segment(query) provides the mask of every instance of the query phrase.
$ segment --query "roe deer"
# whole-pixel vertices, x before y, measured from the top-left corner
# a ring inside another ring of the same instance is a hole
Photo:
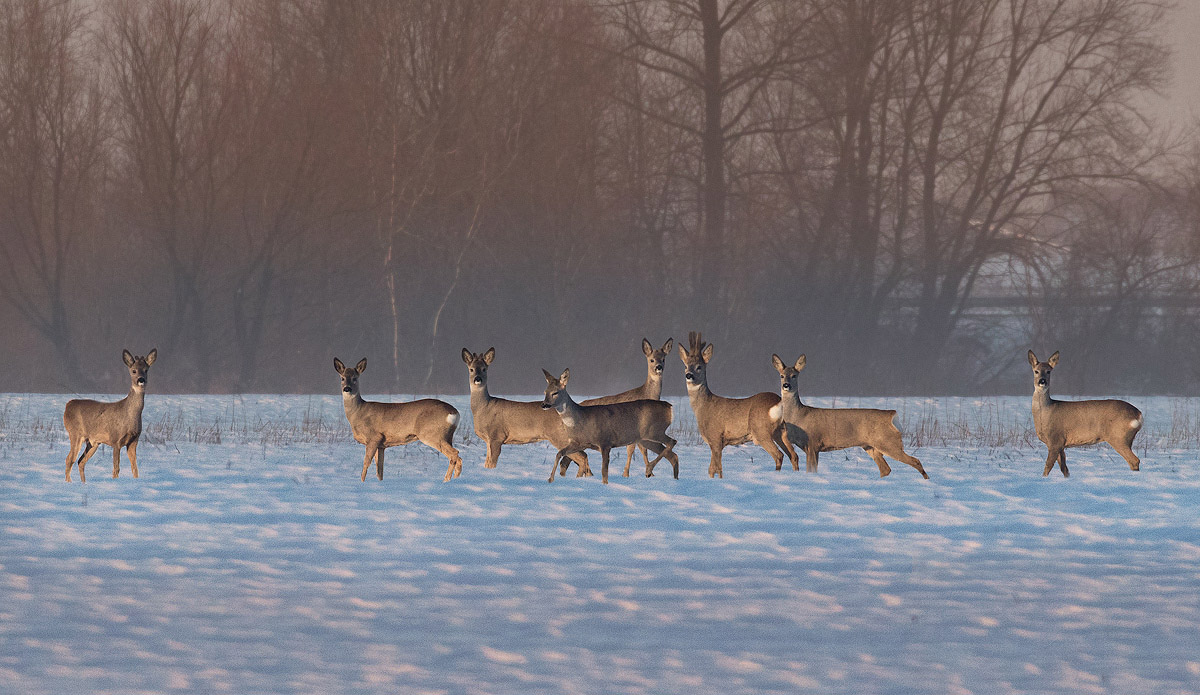
[[[440,400],[428,399],[399,403],[370,402],[362,399],[358,383],[359,376],[365,371],[367,361],[365,357],[354,367],[347,367],[335,356],[334,367],[341,376],[344,410],[355,440],[365,445],[365,456],[360,480],[365,481],[371,460],[375,459],[378,480],[383,478],[385,448],[419,441],[436,450],[449,459],[449,465],[443,480],[448,481],[462,473],[462,460],[452,441],[460,415],[454,407]]]
[[[557,414],[544,410],[538,401],[526,402],[513,401],[491,396],[487,384],[487,371],[495,356],[495,347],[476,355],[463,347],[462,358],[468,368],[474,431],[486,444],[487,450],[484,468],[496,468],[503,444],[525,444],[547,440],[557,449],[561,449],[569,443],[566,430]],[[591,475],[586,454],[579,452],[569,457],[579,465],[578,477]]]
[[[807,472],[817,473],[819,453],[861,446],[876,462],[881,478],[889,475],[892,470],[884,458],[884,454],[914,467],[925,479],[929,478],[919,460],[904,452],[901,433],[894,423],[896,410],[853,408],[819,408],[806,406],[800,400],[796,384],[798,374],[806,365],[806,355],[801,355],[792,367],[787,367],[778,355],[772,355],[772,362],[781,377],[781,406],[783,419],[786,424],[802,430],[804,437],[802,447],[807,455]]]
[[[1117,399],[1076,401],[1059,401],[1051,398],[1048,389],[1049,375],[1060,359],[1058,350],[1045,362],[1039,362],[1033,351],[1029,350],[1028,359],[1034,374],[1035,384],[1032,402],[1032,412],[1037,436],[1049,448],[1043,475],[1048,476],[1057,461],[1064,478],[1069,476],[1064,448],[1094,444],[1103,441],[1111,445],[1126,461],[1133,472],[1140,470],[1140,461],[1131,448],[1132,442],[1144,424],[1143,414],[1129,403]]]
[[[569,368],[556,378],[543,369],[548,384],[541,407],[548,412],[552,409],[557,412],[566,430],[569,443],[557,452],[548,482],[553,482],[557,467],[564,456],[590,448],[599,449],[602,459],[602,483],[608,484],[608,470],[611,448],[638,443],[659,455],[646,465],[646,477],[651,477],[656,463],[665,457],[672,463],[674,477],[678,480],[679,470],[678,458],[672,450],[677,441],[665,433],[673,421],[673,407],[669,403],[659,400],[637,400],[611,404],[586,406],[575,403],[566,390],[569,377]]]
[[[647,339],[643,338],[642,349],[647,361],[647,377],[643,385],[614,395],[584,400],[579,405],[603,405],[638,400],[660,400],[662,389],[662,376],[666,359],[673,347],[673,339],[669,338],[661,349],[655,349]],[[629,477],[630,466],[635,449],[640,449],[645,462],[649,464],[647,449],[639,445],[630,444],[627,449],[627,459],[622,476]]]
[[[77,453],[83,448],[77,463],[80,481],[85,482],[85,464],[101,444],[109,445],[113,451],[113,478],[118,478],[121,446],[126,448],[134,477],[139,475],[136,456],[137,445],[142,429],[142,412],[144,407],[147,370],[156,360],[158,350],[152,349],[145,357],[132,355],[127,349],[122,352],[123,361],[130,371],[131,384],[129,394],[118,402],[101,402],[85,399],[72,399],[65,405],[63,419],[70,443],[70,450],[66,460],[66,481],[71,482],[71,471]]]
[[[686,351],[681,343],[678,348],[680,357],[684,364],[689,399],[695,415],[699,432],[711,449],[709,477],[723,477],[722,451],[725,446],[735,446],[751,441],[766,450],[775,462],[777,471],[781,468],[783,456],[780,449],[787,453],[794,469],[798,470],[798,457],[791,443],[780,413],[780,397],[774,393],[763,392],[747,398],[734,399],[717,396],[710,391],[707,384],[706,367],[713,354],[713,346],[702,341],[700,333],[692,332],[688,335],[690,348]]]

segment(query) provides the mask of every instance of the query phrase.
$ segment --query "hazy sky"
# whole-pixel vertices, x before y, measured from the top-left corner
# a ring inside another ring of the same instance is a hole
[[[1200,0],[1177,0],[1177,6],[1168,19],[1167,30],[1176,52],[1174,63],[1174,81],[1163,105],[1166,113],[1179,124],[1184,124],[1200,117]]]

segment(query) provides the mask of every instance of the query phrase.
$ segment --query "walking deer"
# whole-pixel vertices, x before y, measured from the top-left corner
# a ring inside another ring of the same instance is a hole
[[[334,367],[341,376],[344,410],[356,441],[366,446],[361,479],[365,481],[371,461],[375,460],[378,480],[383,480],[385,448],[419,441],[436,450],[448,458],[449,464],[443,480],[448,481],[462,473],[462,459],[452,443],[459,418],[459,412],[448,403],[434,399],[423,399],[411,402],[389,403],[366,401],[361,397],[358,381],[368,362],[365,357],[354,367],[347,367],[335,356]]]
[[[669,338],[660,349],[655,349],[647,339],[642,339],[642,350],[646,357],[647,365],[647,380],[640,386],[614,395],[584,400],[579,405],[603,405],[638,400],[660,400],[662,389],[662,376],[666,360],[673,346],[673,339]],[[623,473],[623,477],[629,477],[630,466],[635,449],[640,450],[647,465],[650,465],[646,447],[632,444],[627,447],[627,459]]]
[[[1039,361],[1033,351],[1028,350],[1028,360],[1033,370],[1035,383],[1032,401],[1032,412],[1037,436],[1049,448],[1043,475],[1048,476],[1052,470],[1056,460],[1064,478],[1069,476],[1064,448],[1088,445],[1104,441],[1113,447],[1126,461],[1132,471],[1140,471],[1140,461],[1132,449],[1132,442],[1144,424],[1143,414],[1129,403],[1117,399],[1074,401],[1059,401],[1050,397],[1048,388],[1050,372],[1058,365],[1059,351],[1054,352],[1046,362]]]
[[[495,347],[490,347],[485,353],[475,354],[463,347],[462,358],[468,369],[470,383],[471,405],[475,433],[486,443],[487,450],[484,468],[496,468],[503,444],[525,444],[547,440],[557,449],[563,449],[569,442],[566,430],[557,414],[544,410],[538,401],[526,402],[513,401],[491,396],[488,390],[487,377],[488,370],[495,357]],[[579,465],[578,477],[591,475],[586,454],[579,452],[569,456]]]
[[[772,362],[781,378],[781,405],[783,422],[804,432],[803,448],[807,458],[807,472],[817,473],[819,453],[861,446],[876,462],[881,478],[890,475],[891,469],[883,455],[903,462],[915,468],[925,479],[929,478],[920,461],[903,450],[902,434],[894,424],[895,410],[855,408],[817,408],[804,405],[800,400],[797,387],[798,374],[806,365],[806,355],[801,355],[792,367],[786,366],[778,355],[772,355]]]
[[[657,453],[655,460],[647,462],[646,477],[651,477],[656,463],[665,457],[672,463],[674,478],[678,479],[679,471],[678,457],[672,451],[677,441],[665,433],[673,421],[673,407],[669,403],[659,400],[638,400],[602,405],[580,405],[573,400],[567,390],[570,369],[566,369],[558,378],[543,370],[548,384],[541,407],[548,412],[555,411],[565,428],[569,442],[557,452],[548,482],[553,482],[559,462],[566,456],[590,448],[599,450],[602,458],[602,483],[608,484],[608,470],[611,448],[639,444]]]
[[[121,446],[126,448],[134,477],[139,477],[136,454],[138,441],[142,430],[142,419],[148,370],[157,358],[157,350],[153,349],[145,356],[134,356],[127,350],[123,351],[122,358],[130,373],[131,385],[127,396],[118,402],[102,402],[86,399],[72,399],[65,405],[63,420],[71,445],[66,460],[66,481],[71,482],[71,471],[77,453],[82,449],[78,462],[79,482],[85,482],[85,465],[101,443],[110,446],[113,451],[113,478],[118,478]]]
[[[721,397],[712,393],[707,384],[706,368],[713,355],[713,345],[704,343],[699,332],[690,332],[688,350],[679,344],[679,355],[685,366],[685,377],[690,402],[695,415],[699,432],[711,449],[709,477],[723,477],[722,454],[723,447],[739,445],[751,441],[766,450],[776,464],[776,470],[781,469],[783,457],[780,449],[787,453],[794,469],[798,470],[798,457],[791,443],[780,413],[780,397],[774,393],[763,392],[747,398],[734,399]]]

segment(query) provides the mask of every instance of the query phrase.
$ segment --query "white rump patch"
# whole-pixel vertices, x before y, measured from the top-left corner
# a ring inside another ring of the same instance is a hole
[[[1139,414],[1138,418],[1134,419],[1130,421],[1129,426],[1133,429],[1138,429],[1142,426],[1143,422],[1143,416]]]
[[[449,425],[456,425],[459,419],[459,415],[456,411],[455,413],[451,413],[447,415],[446,420]]]
[[[771,419],[777,421],[780,419],[781,411],[781,407],[778,403],[769,409],[769,415]]]

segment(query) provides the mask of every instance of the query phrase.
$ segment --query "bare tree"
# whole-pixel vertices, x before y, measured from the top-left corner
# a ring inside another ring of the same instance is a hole
[[[107,24],[103,34],[120,114],[121,176],[126,183],[128,212],[161,255],[161,262],[169,272],[171,288],[164,351],[190,360],[196,389],[206,391],[213,375],[214,333],[208,304],[215,279],[214,255],[218,242],[218,222],[226,201],[222,198],[232,169],[227,122],[229,102],[228,50],[225,34],[229,17],[225,6],[197,0],[112,0],[107,6]]]
[[[68,0],[3,0],[0,4],[0,298],[12,305],[53,347],[72,387],[92,385],[80,368],[75,317],[80,277],[86,277],[81,242],[91,235],[100,217],[100,197],[107,154],[103,103],[86,38],[87,11],[81,4]]]

